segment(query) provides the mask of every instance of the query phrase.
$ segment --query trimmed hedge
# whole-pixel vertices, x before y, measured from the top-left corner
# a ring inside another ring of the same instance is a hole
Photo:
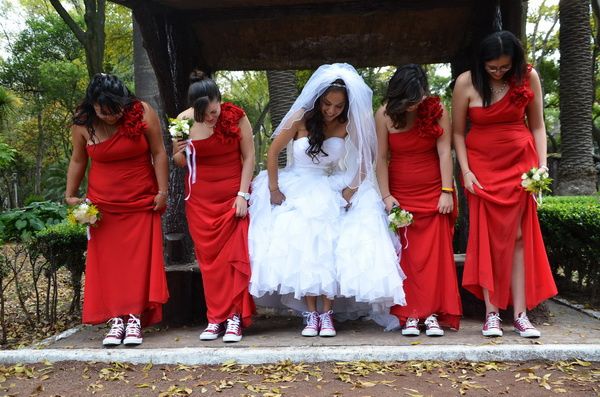
[[[547,252],[555,278],[561,292],[577,291],[588,296],[592,303],[600,303],[600,196],[566,196],[564,197],[545,197],[542,206],[538,207],[538,214]]]

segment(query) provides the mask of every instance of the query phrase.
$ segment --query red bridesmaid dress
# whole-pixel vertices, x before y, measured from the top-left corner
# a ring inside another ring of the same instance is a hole
[[[233,205],[240,187],[242,164],[239,121],[244,115],[243,110],[230,103],[223,103],[218,121],[211,136],[205,139],[192,141],[196,160],[196,182],[185,189],[191,195],[186,203],[186,213],[189,229],[195,245],[195,253],[201,271],[207,310],[207,318],[210,323],[222,323],[233,314],[240,314],[244,328],[251,324],[251,317],[255,312],[255,304],[248,291],[251,272],[248,250],[248,234],[249,218],[236,217]]]
[[[441,325],[455,329],[459,328],[462,311],[452,245],[457,208],[455,196],[453,214],[440,214],[437,208],[442,186],[439,160],[436,143],[443,131],[438,122],[443,113],[439,97],[428,97],[419,105],[414,125],[407,131],[388,134],[388,143],[391,156],[389,164],[389,184],[391,194],[400,202],[400,206],[413,214],[413,224],[398,232],[404,247],[401,258],[401,266],[407,277],[404,284],[407,306],[392,306],[391,313],[397,316],[403,325],[408,317],[422,320],[434,313],[438,315],[438,320]]]
[[[536,203],[532,196],[521,187],[521,175],[539,164],[533,135],[525,123],[525,111],[534,94],[529,86],[529,72],[521,85],[510,84],[509,89],[503,98],[487,107],[470,107],[467,112],[472,125],[466,137],[467,156],[470,168],[485,190],[474,187],[476,195],[466,191],[470,215],[470,227],[462,285],[479,298],[483,300],[483,288],[488,289],[491,303],[503,310],[512,304],[511,289],[511,278],[514,248],[519,223],[521,225],[524,248],[525,285],[527,309],[532,309],[541,302],[557,294],[556,288],[547,257],[538,221]]]
[[[141,314],[141,321],[145,326],[160,322],[162,318],[162,305],[169,299],[163,257],[163,239],[160,213],[153,210],[155,198],[158,188],[148,142],[144,134],[146,126],[143,120],[144,110],[142,103],[138,101],[125,111],[121,125],[112,137],[107,140],[86,147],[87,154],[91,159],[87,197],[100,210],[101,218],[97,225],[90,227],[86,265],[82,322],[92,324],[102,323],[114,317],[130,314]]]

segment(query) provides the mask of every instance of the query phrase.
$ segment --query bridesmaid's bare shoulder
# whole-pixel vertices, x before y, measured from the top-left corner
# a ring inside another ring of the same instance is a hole
[[[191,107],[188,108],[179,114],[178,113],[177,119],[193,119],[194,117],[194,109]]]

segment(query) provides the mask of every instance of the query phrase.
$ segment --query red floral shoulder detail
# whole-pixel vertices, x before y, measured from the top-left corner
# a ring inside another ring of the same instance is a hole
[[[534,98],[534,94],[530,87],[529,83],[530,75],[532,69],[532,65],[528,64],[526,71],[521,82],[516,82],[514,78],[509,82],[511,89],[509,98],[512,103],[518,107],[524,107]]]
[[[120,132],[127,137],[133,139],[137,138],[143,134],[147,127],[147,126],[144,120],[144,107],[140,101],[135,101],[126,109],[122,117],[122,124],[120,128]]]
[[[419,105],[417,109],[417,116],[415,122],[415,127],[417,130],[420,137],[430,137],[437,138],[442,135],[444,131],[438,122],[443,114],[443,109],[440,98],[436,96],[431,96],[424,99]]]
[[[240,119],[245,116],[245,112],[242,109],[231,103],[226,102],[221,104],[221,112],[217,123],[215,126],[214,132],[218,139],[224,143],[230,143],[234,140],[240,140],[241,138],[239,124]]]

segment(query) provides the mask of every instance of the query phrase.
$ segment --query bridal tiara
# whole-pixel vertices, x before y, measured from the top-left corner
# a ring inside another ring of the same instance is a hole
[[[329,83],[329,87],[335,87],[346,88],[346,85],[338,83],[336,83],[335,82],[330,84]]]

